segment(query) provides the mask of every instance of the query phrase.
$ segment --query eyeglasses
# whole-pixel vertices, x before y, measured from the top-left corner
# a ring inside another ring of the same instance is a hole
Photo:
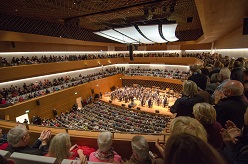
[[[248,83],[248,80],[244,80],[243,83]]]

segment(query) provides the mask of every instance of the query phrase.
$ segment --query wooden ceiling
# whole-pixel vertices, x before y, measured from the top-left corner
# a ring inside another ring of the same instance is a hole
[[[200,42],[210,42],[219,37],[228,31],[236,25],[232,25],[222,32],[219,32],[218,37],[213,37],[216,33],[215,28],[217,28],[214,23],[209,23],[210,21],[219,23],[228,18],[224,18],[223,12],[229,10],[224,7],[231,7],[233,10],[236,7],[242,7],[241,11],[237,9],[239,19],[244,16],[244,13],[247,9],[246,0],[206,0],[208,1],[202,0],[1,0],[0,11],[0,30],[12,31],[44,35],[90,41],[109,42],[113,42],[96,35],[91,32],[119,27],[125,27],[134,24],[143,24],[166,23],[174,22],[178,23],[176,34],[180,41],[185,41],[198,40]],[[235,21],[240,25],[243,20]],[[230,24],[235,20],[233,19],[228,23]],[[233,3],[238,5],[229,4],[229,1]]]

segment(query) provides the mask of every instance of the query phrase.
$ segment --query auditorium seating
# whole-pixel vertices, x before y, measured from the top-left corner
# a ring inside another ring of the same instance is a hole
[[[35,164],[33,163],[38,164],[56,164],[56,158],[50,157],[40,156],[27,154],[14,152],[10,157],[10,159],[14,161],[15,164]]]
[[[8,159],[9,157],[10,159],[10,154],[11,156],[10,152],[4,150],[0,150],[0,155]]]

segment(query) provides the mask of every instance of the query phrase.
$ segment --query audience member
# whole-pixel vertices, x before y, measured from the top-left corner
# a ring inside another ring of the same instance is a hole
[[[207,103],[197,103],[193,108],[193,113],[195,117],[204,127],[207,132],[208,143],[218,150],[222,149],[223,145],[223,140],[221,134],[220,134],[222,127],[216,120],[216,112],[213,106]]]
[[[216,111],[217,115],[217,120],[224,128],[226,121],[230,120],[234,122],[237,126],[237,127],[241,129],[243,127],[244,123],[244,114],[246,109],[248,105],[243,99],[242,97],[244,90],[244,88],[241,82],[234,80],[230,80],[225,83],[225,84],[222,90],[223,91],[217,91],[217,93],[215,97],[215,102],[217,103],[215,106]]]
[[[243,63],[239,61],[236,60],[234,63],[234,66],[232,70],[231,71],[231,78],[230,76],[231,80],[236,80],[242,82],[243,68]]]
[[[132,149],[132,156],[131,156],[129,161],[125,163],[130,164],[154,164],[154,163],[158,164],[163,163],[163,160],[159,158],[155,159],[150,156],[149,151],[149,145],[145,138],[142,136],[134,136],[132,139],[131,143]]]
[[[213,99],[215,99],[215,92],[220,91],[222,92],[224,90],[222,90],[226,82],[228,82],[230,79],[231,71],[227,68],[222,68],[219,73],[222,77],[222,80],[220,84],[216,89],[212,96]]]
[[[183,133],[179,134],[175,134],[170,136],[165,147],[164,164],[226,164],[226,163],[219,153],[208,144],[206,142],[195,136],[187,133]]]
[[[189,80],[194,81],[197,85],[197,86],[203,90],[205,90],[207,82],[207,76],[202,74],[200,70],[198,65],[193,65],[195,66],[190,66],[190,70],[192,74],[188,79]]]
[[[92,152],[89,157],[89,161],[94,162],[100,162],[117,163],[122,163],[122,161],[121,156],[118,155],[111,146],[113,141],[113,134],[110,132],[102,132],[98,137],[97,142],[98,146],[98,150],[96,152]]]
[[[176,100],[173,106],[171,106],[170,111],[172,113],[177,113],[176,117],[181,116],[187,116],[194,117],[193,114],[193,106],[197,103],[203,102],[204,100],[201,96],[197,95],[198,91],[198,87],[197,87],[196,83],[190,80],[188,80],[184,82],[183,86],[182,97]]]
[[[43,131],[38,139],[34,144],[33,146],[29,146],[28,143],[30,139],[29,133],[25,126],[21,125],[18,125],[10,130],[7,135],[7,139],[9,143],[8,147],[5,149],[11,153],[16,152],[24,153],[29,154],[40,155],[44,155],[47,153],[48,149],[48,142],[50,138],[51,133],[49,130]]]
[[[213,94],[216,89],[220,84],[222,81],[222,77],[219,73],[216,73],[212,74],[212,75],[210,79],[210,83],[207,84],[206,89],[205,89],[208,93]]]
[[[189,117],[182,116],[178,117],[173,120],[172,121],[170,127],[170,135],[185,133],[187,133],[195,136],[206,142],[207,142],[207,133],[203,126],[200,122],[195,119],[190,117]],[[155,144],[156,147],[163,156],[164,154],[164,144],[166,143],[160,142],[158,139],[157,142]]]
[[[76,155],[71,153],[70,148],[71,148],[71,144],[70,137],[68,133],[60,133],[56,135],[55,135],[51,141],[49,148],[49,151],[47,155],[45,156],[54,157],[57,159],[57,160],[59,164],[64,160],[62,159],[70,159],[75,160],[75,156],[78,156]],[[78,148],[77,152],[80,159],[81,163],[86,163],[86,157],[83,152],[83,150],[79,149]]]
[[[6,149],[8,145],[7,138],[6,134],[4,134],[2,133],[2,129],[0,129],[0,150],[5,150]]]

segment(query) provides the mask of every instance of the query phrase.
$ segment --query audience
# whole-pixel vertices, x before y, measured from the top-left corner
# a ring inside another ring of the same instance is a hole
[[[243,84],[241,82],[234,80],[228,80],[223,87],[222,91],[217,91],[215,95],[215,100],[216,104],[215,107],[217,115],[217,121],[223,126],[221,127],[225,127],[225,123],[229,120],[235,123],[237,127],[241,129],[243,127],[244,123],[244,117],[245,111],[248,106],[248,105],[244,100],[242,97],[244,90]]]
[[[90,162],[100,162],[117,163],[122,163],[122,161],[121,156],[118,155],[111,146],[112,146],[113,138],[113,134],[110,132],[102,132],[98,137],[97,142],[98,146],[98,150],[97,151],[90,154],[89,159]]]
[[[199,103],[204,101],[203,97],[202,97],[197,94],[198,92],[198,88],[195,82],[191,81],[192,80],[188,80],[184,82],[183,85],[182,97],[176,100],[173,106],[171,106],[170,111],[172,113],[177,113],[176,117],[181,116],[187,116],[194,117],[193,114],[193,106],[197,103]]]
[[[222,149],[223,145],[223,140],[220,133],[222,128],[222,126],[216,120],[216,112],[213,106],[207,103],[197,103],[193,108],[193,113],[195,117],[204,127],[207,132],[208,143],[218,150]]]
[[[51,133],[49,130],[43,131],[38,139],[33,145],[33,146],[28,145],[30,138],[29,133],[25,126],[21,125],[18,125],[10,130],[7,135],[7,139],[9,144],[7,148],[6,147],[6,151],[9,151],[10,153],[17,152],[29,154],[38,155],[45,155],[48,151],[48,143],[50,139]]]
[[[244,116],[244,125],[243,130],[239,129],[232,121],[228,120],[226,123],[226,129],[223,128],[221,133],[226,146],[223,152],[223,153],[227,160],[228,158],[229,163],[240,164],[247,164],[248,162],[248,107]]]
[[[75,155],[76,157],[78,153],[79,158],[82,164],[86,162],[86,157],[83,152],[83,150],[79,149],[78,148],[76,156],[75,154],[72,154],[71,150],[70,152],[71,147],[71,143],[69,134],[67,133],[60,133],[56,135],[55,135],[52,139],[50,144],[48,154],[45,156],[54,157],[57,159],[57,160],[59,164],[64,160],[62,159],[70,159],[75,160]],[[72,148],[74,148],[73,146]]]
[[[231,77],[230,75],[231,80],[236,80],[242,82],[242,78],[243,72],[244,71],[243,68],[243,63],[239,61],[236,60],[234,63],[233,68],[231,71]]]
[[[125,110],[127,109],[121,107],[102,102],[95,102],[95,103],[87,105],[81,109],[73,108],[69,111],[58,116],[54,119],[47,119],[42,122],[42,125],[45,126],[62,127],[74,129],[92,130],[103,131],[123,132],[144,133],[162,133],[167,123],[169,122],[170,118],[166,116],[162,115],[158,115],[145,112],[140,112],[129,110]]]
[[[208,144],[206,142],[195,136],[187,133],[183,133],[179,134],[174,134],[170,136],[165,147],[164,156],[164,164],[226,164],[225,160],[221,157],[219,153]]]
[[[142,136],[134,136],[132,139],[131,143],[132,151],[132,155],[127,163],[128,164],[154,164],[154,163],[158,164],[163,163],[163,160],[158,158],[156,159],[152,158],[149,153],[149,145],[145,138]]]
[[[81,74],[78,76],[72,77],[68,76],[56,78],[51,81],[47,79],[44,79],[44,81],[36,81],[30,84],[26,84],[26,83],[23,84],[23,88],[11,85],[9,88],[6,88],[0,89],[0,99],[1,97],[0,107],[5,107],[9,105],[15,104],[15,103],[34,98],[47,94],[61,90],[65,89],[66,88],[75,86],[106,77],[112,76],[123,72],[125,70],[122,68],[117,67],[119,68],[113,68],[98,72],[99,73],[90,74],[83,76]]]
[[[207,76],[201,73],[201,71],[199,67],[201,66],[197,65],[193,65],[195,66],[190,66],[190,70],[192,74],[191,75],[188,79],[189,80],[194,81],[201,90],[205,90],[206,89],[206,85],[208,80]]]
[[[2,129],[0,129],[0,150],[5,150],[6,149],[8,145],[7,138],[6,134],[4,134],[2,133]]]
[[[200,122],[195,119],[190,117],[189,117],[182,116],[178,117],[173,120],[172,121],[170,127],[170,135],[185,133],[187,133],[195,136],[206,142],[207,142],[207,133],[203,126]],[[161,142],[158,139],[157,142],[155,144],[156,147],[163,156],[164,154],[165,143]]]

